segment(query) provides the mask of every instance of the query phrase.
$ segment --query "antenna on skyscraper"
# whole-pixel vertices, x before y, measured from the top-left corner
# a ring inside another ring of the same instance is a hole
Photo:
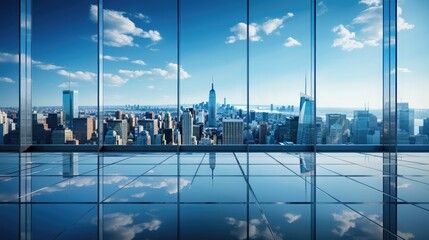
[[[212,76],[212,89],[214,89],[214,82],[213,73]]]
[[[305,73],[305,95],[307,95],[307,79],[306,70]]]

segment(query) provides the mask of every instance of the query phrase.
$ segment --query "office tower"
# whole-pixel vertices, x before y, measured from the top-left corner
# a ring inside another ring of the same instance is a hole
[[[164,129],[172,129],[173,127],[172,117],[170,112],[167,112],[164,117]]]
[[[307,95],[303,93],[301,93],[300,98],[300,113],[302,110],[303,106],[305,102],[310,100],[310,96]]]
[[[137,138],[136,144],[139,145],[151,145],[151,138],[149,132],[145,130],[144,130],[140,132]]]
[[[209,93],[208,113],[208,127],[216,127],[216,110],[217,112],[216,105],[216,93],[214,89],[213,79],[212,82],[212,87]]]
[[[262,115],[262,121],[267,122],[268,122],[268,118],[269,118],[268,112],[263,112]]]
[[[193,125],[193,136],[195,136],[197,141],[200,141],[203,129],[203,127],[202,129],[203,125]]]
[[[64,128],[63,126],[59,126],[59,127],[53,130],[52,133],[52,144],[64,144],[68,141],[74,140],[73,139],[73,132],[69,129]]]
[[[253,110],[251,110],[250,113],[250,122],[255,121],[256,117],[256,112]]]
[[[165,136],[165,144],[168,145],[173,145],[174,143],[174,133],[172,128],[167,128],[166,130],[165,128],[163,132]]]
[[[179,130],[177,129],[175,129],[174,132],[174,142],[178,144],[176,145],[181,145],[182,141],[181,143],[181,134]]]
[[[145,130],[146,130],[149,132],[151,139],[154,139],[154,136],[159,133],[158,123],[158,119],[143,119],[138,121],[138,124],[143,126]]]
[[[165,145],[166,143],[165,139],[165,135],[163,134],[157,134],[153,137],[155,137],[153,143],[151,144],[156,145]]]
[[[73,125],[73,118],[78,118],[78,91],[74,90],[63,90],[63,107],[65,127],[68,128],[73,128],[72,123]]]
[[[377,124],[377,120],[376,116],[372,114],[367,110],[356,110],[354,112],[353,127],[352,131],[353,135],[353,142],[356,144],[367,144],[368,142],[368,135],[372,139],[371,142],[380,142],[374,139],[379,134],[375,131],[379,131]]]
[[[119,120],[122,119],[123,119],[123,112],[118,110],[118,111],[115,112],[115,118]]]
[[[421,135],[425,135],[429,136],[429,118],[425,118],[424,120],[423,118],[423,127],[422,125],[420,133]]]
[[[297,135],[298,131],[299,117],[297,116],[288,116],[290,117],[286,117],[285,121],[286,131],[287,129],[286,136],[286,141],[291,142],[295,144],[297,143]]]
[[[268,126],[267,122],[261,122],[259,126],[259,144],[267,144],[266,141],[266,137],[268,134]]]
[[[348,121],[345,114],[326,114],[326,126],[325,128],[326,144],[342,144],[347,142],[347,137]],[[333,131],[331,131],[332,125],[336,125]],[[341,129],[338,128],[341,127]]]
[[[182,144],[192,144],[193,128],[193,119],[190,111],[188,109],[184,111],[182,117]]]
[[[243,132],[244,128],[243,120],[241,119],[224,119],[222,123],[223,125],[223,135],[222,144],[243,144]]]
[[[148,119],[155,119],[155,113],[153,112],[146,112],[145,114],[145,118]]]
[[[92,134],[93,130],[94,132],[93,125],[93,120],[90,116],[85,118],[74,118],[73,121],[73,126],[74,130],[73,131],[76,139],[78,139],[81,144],[85,144],[88,143],[91,138]]]
[[[127,132],[127,127],[128,125],[126,120],[110,120],[107,122],[108,126],[108,130],[113,130],[117,133],[115,134],[120,137],[123,146],[127,144],[128,135]]]
[[[313,144],[315,140],[315,125],[313,115],[314,117],[314,101],[309,98],[308,96],[304,95],[305,98],[300,109],[300,113],[298,122],[297,141],[298,144]],[[301,95],[301,101],[302,99],[303,95],[302,97]]]
[[[204,124],[205,122],[205,111],[203,110],[199,110],[197,116],[196,123],[199,124]]]
[[[122,145],[122,140],[120,136],[118,135],[117,134],[115,130],[111,129],[109,129],[106,134],[105,137],[104,141],[106,145]]]
[[[55,129],[56,128],[60,125],[62,125],[62,112],[60,113],[49,113],[47,119],[46,118],[46,123],[47,123],[49,128],[51,129]]]
[[[414,134],[414,109],[410,109],[408,103],[397,103],[397,109],[398,123],[397,121],[398,128],[398,132],[404,132],[408,134],[409,136],[413,136]],[[405,143],[410,143],[408,142],[402,142]]]
[[[6,142],[6,137],[8,133],[9,128],[8,126],[8,122],[2,122],[4,123],[0,123],[0,144],[5,144]]]
[[[71,178],[75,176],[79,175],[78,168],[79,154],[77,153],[63,153],[63,178]]]

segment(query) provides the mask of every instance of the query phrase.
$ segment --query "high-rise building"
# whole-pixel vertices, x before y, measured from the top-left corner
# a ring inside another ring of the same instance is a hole
[[[259,126],[259,144],[266,144],[266,137],[268,134],[268,126],[267,122],[261,122]]]
[[[75,138],[79,140],[79,143],[84,144],[88,143],[91,138],[92,134],[93,130],[94,132],[93,125],[93,120],[90,116],[85,118],[74,118],[73,121],[73,125]]]
[[[63,112],[59,112],[61,113],[49,113],[47,118],[46,121],[47,125],[48,123],[48,128],[52,129],[52,130],[56,128],[60,125],[63,125]]]
[[[144,128],[144,129],[148,131],[152,140],[153,140],[155,135],[158,134],[159,130],[158,123],[158,119],[143,119],[138,121],[138,124],[143,126]]]
[[[73,120],[73,118],[77,118],[78,116],[78,91],[74,90],[63,90],[63,109],[65,121],[65,127],[70,128],[72,128]]]
[[[164,117],[164,129],[171,129],[173,128],[173,124],[171,114],[170,112],[166,112],[165,116]]]
[[[128,125],[126,120],[110,120],[107,122],[108,126],[108,130],[113,130],[117,133],[115,134],[120,137],[122,145],[126,145],[127,143],[128,136],[127,131],[127,127]]]
[[[301,100],[302,106],[300,107],[300,111],[298,124],[297,141],[298,144],[313,144],[315,141],[315,134],[314,111],[314,101],[310,99],[310,97],[306,95],[302,95],[304,96],[301,96]]]
[[[268,118],[269,118],[268,112],[263,112],[262,115],[262,121],[267,122],[268,122]]]
[[[216,127],[216,93],[214,89],[214,85],[212,80],[212,87],[209,93],[208,113],[208,127]]]
[[[115,112],[115,118],[118,119],[123,119],[123,112],[119,110]]]
[[[222,123],[223,125],[223,133],[222,144],[243,144],[243,133],[244,127],[243,120],[241,119],[224,119]]]
[[[285,124],[287,132],[286,133],[286,141],[291,142],[295,144],[297,143],[297,135],[298,131],[299,117],[297,116],[290,116],[285,119]]]
[[[68,141],[74,140],[73,139],[73,132],[69,129],[63,128],[65,127],[60,126],[52,131],[52,144],[64,144]]]
[[[414,109],[410,109],[408,103],[397,103],[397,108],[398,124],[397,122],[398,128],[398,132],[402,132],[401,131],[405,132],[410,136],[414,135]]]
[[[326,114],[326,125],[325,129],[326,143],[329,144],[342,144],[347,142],[347,130],[349,126],[348,121],[345,114]],[[336,123],[336,125],[333,131],[331,131],[332,126],[335,125]],[[341,129],[338,129],[340,125]]]
[[[182,144],[192,144],[193,128],[193,120],[191,112],[188,109],[184,111],[182,117]]]
[[[145,130],[144,130],[140,132],[137,138],[137,140],[136,144],[139,145],[151,145],[151,138],[149,132]]]
[[[354,113],[352,133],[353,133],[353,142],[356,144],[367,144],[368,142],[368,134],[372,140],[370,141],[374,143],[380,142],[373,139],[379,135],[376,131],[380,131],[378,130],[377,121],[377,117],[369,112],[368,110],[355,110]]]

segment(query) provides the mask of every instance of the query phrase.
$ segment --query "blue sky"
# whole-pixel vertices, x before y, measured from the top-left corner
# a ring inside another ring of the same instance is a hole
[[[139,104],[147,105],[175,104],[177,96],[176,88],[177,70],[177,0],[153,1],[124,1],[104,0],[105,34],[104,50],[105,104],[110,105]],[[317,15],[317,98],[319,107],[343,107],[362,108],[366,104],[373,108],[381,108],[382,91],[381,84],[381,8],[379,0],[319,0]],[[246,0],[182,0],[180,30],[181,100],[185,105],[207,101],[213,75],[218,102],[222,102],[225,96],[231,104],[246,104]],[[61,105],[61,91],[70,87],[79,91],[80,105],[96,105],[97,44],[93,40],[97,33],[96,12],[96,0],[61,1],[38,0],[33,3],[32,43],[33,73],[33,105]],[[299,93],[304,91],[304,79],[306,74],[310,82],[310,1],[277,0],[250,0],[250,104],[298,105]],[[429,30],[424,24],[428,19],[423,10],[429,8],[429,2],[424,0],[400,0],[398,44],[398,100],[409,101],[412,107],[428,109],[429,103],[426,92],[428,79],[429,48],[424,44]],[[16,61],[18,52],[18,18],[16,1],[8,0],[1,2],[0,43],[0,86],[2,93],[0,106],[16,106],[18,102],[18,65]]]

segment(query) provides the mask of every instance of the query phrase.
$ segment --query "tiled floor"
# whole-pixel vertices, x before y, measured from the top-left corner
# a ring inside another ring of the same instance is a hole
[[[248,153],[152,153],[145,154],[127,153],[29,153],[20,155],[16,153],[0,153],[0,239],[18,239],[20,235],[38,239],[276,239],[333,239],[340,238],[363,239],[380,239],[389,236],[393,239],[429,239],[429,154],[415,153],[399,154],[397,160],[397,174],[390,174],[386,169],[395,169],[386,160],[383,165],[383,155],[379,153],[320,153],[315,155],[310,153]]]

